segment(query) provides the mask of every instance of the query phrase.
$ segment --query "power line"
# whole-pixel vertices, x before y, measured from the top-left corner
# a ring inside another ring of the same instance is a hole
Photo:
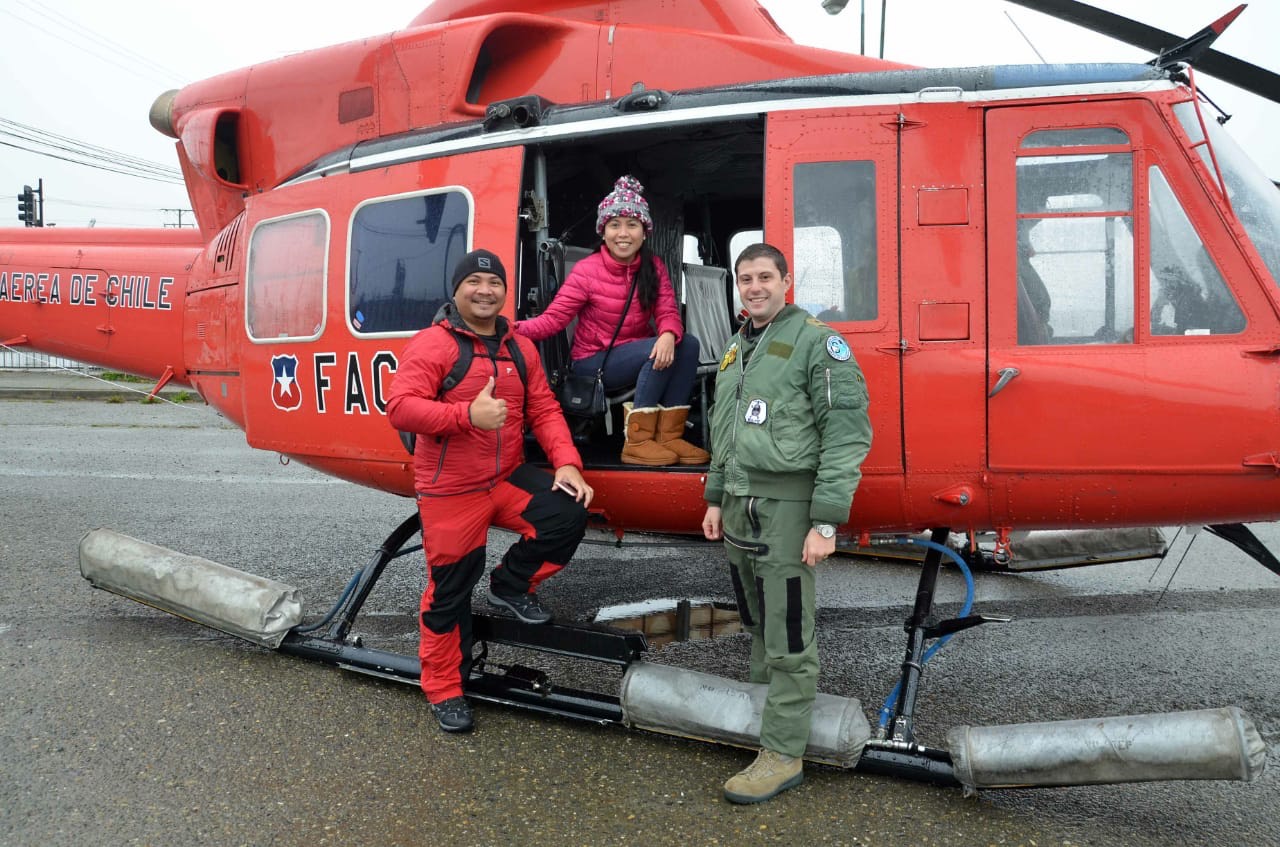
[[[27,136],[0,128],[0,135],[39,146],[36,150],[43,149],[56,150],[79,157],[87,164],[101,163],[111,165],[144,175],[172,179],[180,179],[181,175],[172,169],[158,166],[137,164],[125,159],[97,153],[83,149],[75,145],[62,145]]]
[[[110,164],[141,175],[171,179],[180,179],[180,175],[172,169],[154,165],[139,165],[125,159],[97,153],[72,145],[57,144],[0,128],[0,135],[57,150],[89,160],[81,163],[91,166],[95,162]]]
[[[171,184],[183,184],[183,180],[179,178],[166,178],[145,175],[140,173],[90,163],[13,143],[0,140],[0,145],[14,148],[56,159],[105,171],[133,177]]]
[[[11,9],[0,7],[0,12],[7,14],[30,27],[44,33],[53,38],[68,44],[102,61],[115,66],[120,69],[153,83],[155,82],[155,71],[145,72],[137,68],[128,66],[108,56],[103,55],[85,46],[71,41],[17,14]],[[170,72],[166,71],[164,75],[168,76]]]
[[[150,205],[125,204],[113,203],[101,203],[83,202],[57,198],[49,201],[56,204],[60,207],[67,206],[85,209],[99,209],[116,211],[161,212],[166,210]]]
[[[149,170],[154,170],[166,175],[181,176],[180,172],[171,166],[137,157],[70,137],[1,117],[0,124],[20,131],[12,134],[22,137],[22,133],[52,139],[81,149],[89,153],[94,153],[117,160],[122,164],[133,164]],[[24,137],[24,140],[43,143],[42,138]]]
[[[177,169],[72,138],[43,130],[0,117],[0,134],[32,146],[2,141],[1,144],[45,156],[121,174],[176,184],[183,183],[181,172]]]
[[[120,58],[150,67],[153,73],[158,72],[163,75],[185,84],[189,81],[180,74],[129,48],[105,36],[90,29],[59,11],[29,0],[17,0],[19,4],[56,25],[70,29],[80,37],[103,46],[115,54],[127,54]]]

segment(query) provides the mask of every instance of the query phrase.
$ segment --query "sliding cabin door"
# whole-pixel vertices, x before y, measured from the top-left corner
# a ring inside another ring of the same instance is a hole
[[[863,466],[864,475],[899,473],[903,462],[898,342],[900,334],[898,301],[896,131],[885,125],[892,115],[847,111],[773,113],[768,117],[765,204],[765,240],[781,249],[790,262],[794,283],[788,299],[831,326],[847,340],[866,377],[874,430],[872,450]]]

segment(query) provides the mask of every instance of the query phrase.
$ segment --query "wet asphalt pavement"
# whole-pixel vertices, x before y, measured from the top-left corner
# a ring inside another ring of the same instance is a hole
[[[377,545],[412,509],[408,501],[333,480],[245,446],[243,434],[200,405],[0,400],[0,757],[0,845],[339,845],[636,844],[1057,845],[1280,845],[1280,668],[1271,646],[1280,643],[1280,580],[1216,538],[1200,536],[1174,575],[1175,558],[1039,574],[979,574],[977,611],[1012,614],[1015,622],[961,633],[928,667],[916,725],[922,740],[941,747],[948,727],[1241,705],[1269,744],[1268,770],[1253,783],[1181,782],[980,793],[967,799],[960,791],[810,766],[803,786],[759,807],[734,807],[720,797],[721,782],[751,759],[744,751],[479,705],[474,735],[441,735],[416,689],[280,655],[91,588],[79,576],[75,549],[85,531],[100,526],[292,584],[303,590],[310,615],[324,611]],[[821,690],[861,699],[869,719],[895,681],[916,568],[838,558],[824,565],[820,579]],[[717,548],[696,545],[653,547],[583,546],[571,568],[545,587],[543,597],[561,618],[588,620],[601,606],[678,595],[728,601],[732,593]],[[392,564],[358,624],[371,646],[413,653],[422,561],[415,553]],[[651,659],[733,678],[745,677],[748,638],[740,635],[656,650]],[[560,683],[611,691],[616,671],[560,661],[548,665]],[[963,589],[949,573],[940,582],[941,611],[954,611]],[[1280,550],[1280,526],[1255,528],[1273,550]],[[511,537],[494,532],[491,546],[499,554]]]

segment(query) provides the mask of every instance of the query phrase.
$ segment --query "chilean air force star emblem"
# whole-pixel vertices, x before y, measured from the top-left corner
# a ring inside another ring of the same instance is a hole
[[[271,362],[274,378],[272,383],[271,398],[274,405],[279,409],[285,411],[292,411],[298,409],[302,403],[302,395],[297,379],[298,358],[293,355],[277,355],[272,357]]]

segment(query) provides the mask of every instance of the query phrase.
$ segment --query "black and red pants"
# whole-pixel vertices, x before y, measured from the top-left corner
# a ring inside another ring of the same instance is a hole
[[[503,596],[531,593],[543,580],[562,569],[572,557],[585,532],[587,513],[583,506],[561,491],[552,490],[553,476],[529,464],[522,464],[492,489],[447,496],[418,495],[428,582],[421,601],[420,634],[421,686],[429,702],[438,703],[463,694],[463,685],[470,672],[472,644],[471,594],[485,568],[487,535],[490,525],[516,532],[522,537],[510,547],[490,578],[494,592]]]

